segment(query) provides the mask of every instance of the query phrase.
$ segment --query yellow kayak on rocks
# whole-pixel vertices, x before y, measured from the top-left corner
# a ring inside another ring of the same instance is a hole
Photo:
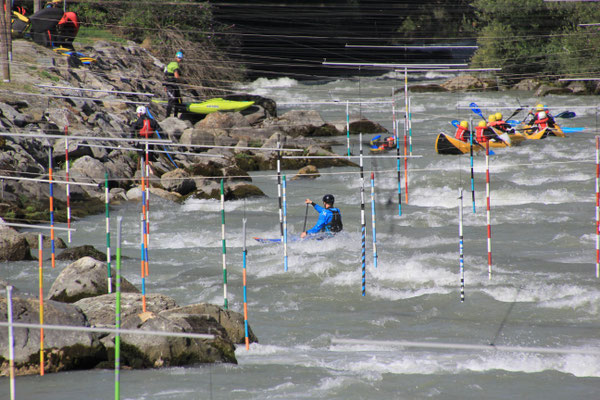
[[[185,103],[186,111],[199,114],[207,114],[217,112],[235,112],[245,110],[254,104],[254,101],[240,101],[228,100],[220,98],[214,98],[203,102],[197,103]]]

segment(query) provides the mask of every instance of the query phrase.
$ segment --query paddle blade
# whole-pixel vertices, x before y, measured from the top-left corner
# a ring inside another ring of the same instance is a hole
[[[562,129],[563,133],[573,133],[585,131],[583,130],[586,128],[582,127],[564,127],[560,129]]]
[[[576,113],[571,111],[564,111],[555,116],[555,118],[562,118],[567,119],[574,118],[576,115]]]
[[[458,127],[460,123],[458,120],[452,120],[451,123],[454,127],[458,128]]]
[[[510,146],[511,144],[511,139],[507,132],[502,134],[500,134],[499,137],[506,143]]]
[[[478,115],[485,120],[485,119],[480,109],[478,108],[476,103],[472,102],[469,106],[474,113]]]

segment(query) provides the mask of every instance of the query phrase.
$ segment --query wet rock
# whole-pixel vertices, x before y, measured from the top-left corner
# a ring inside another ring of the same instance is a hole
[[[100,261],[104,261],[108,258],[106,254],[98,250],[94,247],[90,245],[83,245],[80,246],[69,248],[61,252],[56,258],[58,260],[68,260],[75,261],[85,257],[90,257],[96,260]]]
[[[175,169],[177,170],[170,171],[161,176],[160,182],[163,188],[167,190],[167,191],[176,192],[182,195],[186,195],[196,189],[196,183],[191,177],[189,173],[181,169]]]
[[[306,179],[315,179],[319,177],[320,175],[317,167],[313,165],[308,165],[306,166],[301,168],[295,176],[291,178],[291,180]]]
[[[0,261],[11,261],[32,260],[29,244],[24,236],[15,230],[6,226],[2,226],[0,229]]]
[[[94,259],[90,257],[84,257],[71,264],[67,268],[63,269],[52,285],[49,292],[48,297],[52,300],[68,303],[74,303],[82,299],[104,295],[108,292],[107,265],[103,262]],[[122,277],[121,286],[121,292],[127,292],[137,293],[140,291],[128,281]],[[115,270],[113,266],[111,270],[112,283],[111,284],[113,293],[115,290]]]

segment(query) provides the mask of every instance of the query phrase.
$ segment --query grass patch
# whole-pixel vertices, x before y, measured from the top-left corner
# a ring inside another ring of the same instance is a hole
[[[95,41],[102,40],[112,42],[116,42],[122,44],[126,44],[127,40],[122,38],[115,35],[109,31],[101,29],[95,28],[85,27],[81,27],[77,35],[77,41],[84,45],[93,45]]]

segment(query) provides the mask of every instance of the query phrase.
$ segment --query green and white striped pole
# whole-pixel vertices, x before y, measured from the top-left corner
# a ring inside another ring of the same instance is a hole
[[[227,278],[226,255],[226,250],[225,227],[225,220],[224,197],[224,181],[225,180],[221,179],[220,186],[221,214],[222,230],[222,254],[223,276],[224,304],[224,309],[226,310],[228,309],[227,288]]]

